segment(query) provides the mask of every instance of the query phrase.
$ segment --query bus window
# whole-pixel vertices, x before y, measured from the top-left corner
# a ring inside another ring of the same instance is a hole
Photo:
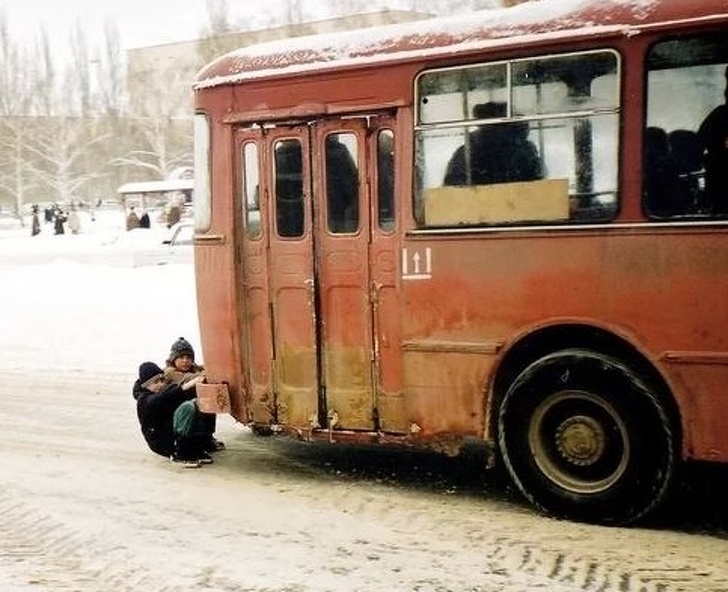
[[[507,65],[502,63],[491,65],[433,71],[422,76],[418,82],[419,103],[418,108],[418,119],[420,124],[441,124],[479,118],[473,109],[476,104],[492,101],[505,101],[507,96]]]
[[[415,211],[419,227],[609,220],[616,214],[619,110],[618,68],[617,55],[610,51],[597,51],[430,72],[423,73],[417,81],[418,105],[416,136],[416,176]]]
[[[193,120],[194,128],[194,225],[196,231],[202,233],[207,232],[210,228],[212,220],[211,173],[211,128],[208,116],[203,113],[196,113]]]
[[[302,149],[300,141],[295,139],[277,140],[274,149],[274,160],[276,219],[276,229],[279,236],[292,238],[302,236],[304,232],[303,171]]]
[[[384,231],[390,231],[394,229],[395,225],[394,186],[394,135],[392,130],[385,129],[379,132],[377,138],[377,207],[379,228]]]
[[[643,184],[644,206],[648,215],[657,219],[678,220],[687,217],[723,217],[728,215],[728,173],[726,167],[728,156],[725,139],[728,134],[728,108],[726,104],[726,66],[728,62],[728,44],[723,33],[673,39],[655,44],[649,52],[647,62],[647,114],[644,135],[644,171]]]
[[[356,135],[352,133],[335,133],[327,136],[325,143],[326,188],[327,202],[327,223],[329,231],[333,233],[346,233],[355,232],[359,226],[359,176],[357,164],[358,156]]]
[[[260,219],[259,180],[258,157],[258,148],[256,144],[252,142],[247,142],[244,147],[244,160],[242,173],[244,197],[243,197],[246,232],[252,238],[259,236],[261,230]]]

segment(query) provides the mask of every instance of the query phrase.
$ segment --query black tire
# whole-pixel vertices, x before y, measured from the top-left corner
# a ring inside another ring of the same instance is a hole
[[[520,491],[534,506],[548,514],[573,520],[610,525],[623,525],[644,517],[665,499],[673,477],[676,460],[676,444],[672,426],[664,407],[645,381],[616,359],[588,350],[573,349],[555,352],[534,362],[519,375],[503,399],[498,418],[498,441],[501,454],[508,471]]]

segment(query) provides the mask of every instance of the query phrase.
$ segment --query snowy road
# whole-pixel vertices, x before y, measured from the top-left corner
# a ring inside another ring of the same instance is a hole
[[[219,419],[218,436],[229,445],[212,466],[186,471],[147,451],[138,432],[130,389],[138,361],[149,356],[160,361],[172,341],[181,334],[197,342],[190,267],[175,265],[153,268],[118,268],[64,261],[28,266],[10,265],[5,254],[0,269],[0,397],[0,588],[3,592],[248,591],[430,591],[527,592],[533,591],[712,592],[728,591],[728,475],[725,470],[697,467],[664,516],[653,524],[626,529],[597,527],[553,520],[537,515],[515,495],[502,475],[482,471],[482,451],[475,447],[456,460],[414,451],[301,443],[257,437],[225,416]]]

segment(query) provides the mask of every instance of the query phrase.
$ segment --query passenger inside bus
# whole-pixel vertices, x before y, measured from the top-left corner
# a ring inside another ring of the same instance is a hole
[[[683,196],[684,203],[681,211],[676,213],[698,213],[704,210],[704,201],[702,188],[704,175],[703,150],[697,133],[691,130],[683,129],[674,129],[668,135],[672,157],[678,177],[678,187]]]
[[[705,151],[705,189],[708,203],[712,212],[717,215],[728,215],[728,67],[725,71],[726,85],[724,92],[725,102],[711,111],[701,124],[698,133],[702,146]]]
[[[303,235],[304,212],[303,201],[303,168],[302,149],[299,141],[295,139],[285,139],[277,142],[275,148],[275,180],[276,202],[276,221],[277,233],[282,237],[299,237]]]
[[[377,145],[377,206],[379,227],[386,231],[393,230],[395,221],[394,200],[394,138],[392,130],[386,129],[379,131]]]
[[[529,126],[527,122],[510,122],[504,123],[483,124],[476,130],[468,134],[466,142],[455,151],[448,164],[443,185],[459,186],[470,185],[481,185],[535,180],[543,178],[542,164],[536,146],[528,140]],[[489,102],[476,105],[473,111],[474,119],[494,119],[506,116],[506,104],[502,102]]]
[[[326,186],[328,210],[328,228],[333,233],[340,233],[355,232],[359,225],[359,181],[358,168],[354,158],[349,148],[341,139],[350,140],[352,146],[356,146],[356,137],[352,134],[332,134],[326,137],[325,147],[326,151]]]
[[[645,132],[645,151],[644,155],[645,169],[645,196],[648,209],[651,214],[660,217],[669,217],[689,212],[692,200],[686,186],[681,181],[679,167],[673,151],[668,133],[662,127],[648,127]]]

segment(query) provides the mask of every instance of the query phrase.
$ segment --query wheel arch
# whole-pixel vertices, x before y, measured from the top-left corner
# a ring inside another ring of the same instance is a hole
[[[510,386],[519,374],[532,363],[548,354],[565,349],[587,349],[615,358],[631,368],[648,383],[664,406],[675,435],[676,451],[679,457],[683,439],[682,424],[678,405],[667,382],[653,361],[627,337],[602,327],[588,323],[571,321],[534,328],[522,334],[507,347],[494,370],[487,414],[488,421],[486,431],[488,438],[497,441],[497,417],[501,403]]]

